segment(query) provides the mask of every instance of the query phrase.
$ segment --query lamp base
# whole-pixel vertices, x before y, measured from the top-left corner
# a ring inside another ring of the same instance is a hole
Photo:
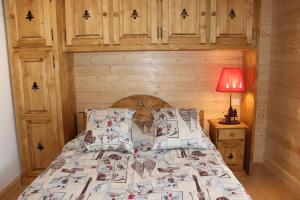
[[[219,124],[226,125],[235,125],[240,124],[240,121],[238,120],[229,120],[231,121],[224,119],[223,118],[220,122],[219,120]]]

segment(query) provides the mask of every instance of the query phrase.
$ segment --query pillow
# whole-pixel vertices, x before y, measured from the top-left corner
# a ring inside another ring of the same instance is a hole
[[[132,135],[134,147],[134,151],[135,155],[139,155],[143,152],[145,152],[151,150],[153,145],[153,140],[154,128],[152,125],[149,129],[146,127],[141,127],[139,122],[133,122],[132,125]]]
[[[133,149],[132,138],[131,130],[132,118],[135,112],[134,110],[129,109],[113,108],[102,110],[93,109],[86,111],[87,117],[87,126],[85,134],[83,140],[83,151],[113,150],[133,153]]]
[[[163,108],[159,109],[151,110],[154,118],[154,130],[155,128],[154,137],[155,136],[153,150],[161,149],[184,148],[202,148],[202,135],[204,134],[201,127],[199,123],[199,114],[197,110],[193,108]]]

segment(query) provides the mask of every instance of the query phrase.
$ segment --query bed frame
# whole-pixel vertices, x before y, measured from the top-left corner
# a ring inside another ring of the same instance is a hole
[[[149,121],[153,121],[153,117],[151,113],[151,109],[160,108],[173,108],[168,103],[156,97],[147,95],[133,95],[135,96],[130,96],[122,99],[118,101],[111,106],[111,108],[131,108],[136,110],[136,112],[133,118],[134,121],[141,121],[145,122]],[[86,116],[85,112],[78,112],[77,117],[77,121],[78,133],[80,133],[85,130],[86,126]],[[202,128],[203,126],[204,128],[204,113],[201,109],[201,111],[199,111],[199,122]]]

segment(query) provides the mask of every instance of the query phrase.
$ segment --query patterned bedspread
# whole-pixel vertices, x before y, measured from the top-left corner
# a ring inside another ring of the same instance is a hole
[[[110,151],[85,153],[79,151],[80,138],[67,143],[62,152],[50,166],[19,196],[19,200],[29,199],[50,200],[58,200],[62,199],[67,200],[83,199],[96,200],[134,200],[203,200],[247,200],[251,199],[242,186],[238,181],[230,170],[224,163],[219,152],[215,148],[206,136],[204,140],[209,143],[209,148],[205,150],[178,149],[159,151],[150,151],[135,155]]]

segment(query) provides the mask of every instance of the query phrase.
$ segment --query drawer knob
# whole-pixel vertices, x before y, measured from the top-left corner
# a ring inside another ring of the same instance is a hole
[[[227,158],[231,160],[234,158],[233,154],[231,152]]]
[[[230,135],[231,137],[235,137],[235,133],[231,132]]]
[[[103,12],[103,16],[106,17],[108,16],[108,13],[107,12]]]
[[[42,151],[44,148],[43,144],[40,142],[39,142],[37,146],[37,149],[40,151]]]
[[[215,11],[211,13],[212,16],[216,16],[216,12]]]

